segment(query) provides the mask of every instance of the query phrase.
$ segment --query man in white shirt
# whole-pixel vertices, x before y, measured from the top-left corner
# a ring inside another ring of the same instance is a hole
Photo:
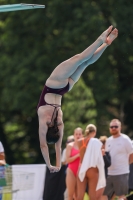
[[[5,165],[6,164],[5,159],[5,155],[3,146],[1,142],[0,143],[0,166],[3,165]]]
[[[132,142],[128,136],[122,133],[121,132],[121,123],[118,119],[114,119],[110,122],[110,126],[109,129],[112,136],[107,139],[105,149],[107,150],[106,151],[110,152],[111,160],[111,165],[108,169],[108,174],[106,186],[104,193],[104,195],[108,196],[108,197],[110,200],[114,193],[116,195],[115,197],[121,198],[125,198],[125,194],[126,196],[128,193],[128,189],[129,169],[129,163],[132,163],[133,161],[133,147]]]

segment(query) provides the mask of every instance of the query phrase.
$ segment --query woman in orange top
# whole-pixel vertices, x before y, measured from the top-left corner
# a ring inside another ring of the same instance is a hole
[[[77,200],[82,200],[88,183],[88,192],[90,200],[96,200],[100,199],[103,192],[104,188],[100,189],[96,191],[97,184],[98,182],[99,172],[97,167],[92,167],[87,170],[84,180],[83,181],[83,182],[80,181],[78,177],[77,178]],[[79,140],[78,143],[80,154],[80,163],[82,163],[86,149],[87,146],[90,139],[95,137],[96,135],[96,130],[97,130],[95,125],[91,124],[89,124],[86,128],[85,133],[85,137]]]
[[[74,131],[74,142],[72,142],[67,145],[66,152],[66,161],[68,164],[66,179],[66,183],[68,192],[68,200],[73,200],[73,199],[75,195],[76,188],[77,174],[79,166],[80,159],[79,154],[78,144],[77,146],[78,139],[79,139],[83,137],[83,130],[80,128],[76,128]]]

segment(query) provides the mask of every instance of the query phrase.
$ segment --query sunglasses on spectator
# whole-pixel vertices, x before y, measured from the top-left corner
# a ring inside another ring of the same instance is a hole
[[[117,126],[110,126],[111,129],[115,128],[116,129],[119,127]]]

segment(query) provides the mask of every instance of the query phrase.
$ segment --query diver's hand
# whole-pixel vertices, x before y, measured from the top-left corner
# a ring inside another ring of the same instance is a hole
[[[60,169],[60,167],[58,167],[50,165],[48,168],[49,168],[50,172],[50,173],[54,173],[59,171]]]

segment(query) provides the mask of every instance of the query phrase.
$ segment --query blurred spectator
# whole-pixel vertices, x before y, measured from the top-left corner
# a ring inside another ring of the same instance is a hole
[[[110,153],[106,151],[105,150],[105,145],[107,138],[107,136],[102,136],[98,139],[102,142],[103,146],[102,144],[102,152],[105,166],[104,169],[105,167],[105,176],[107,179],[108,172],[108,168],[111,164],[111,160]]]
[[[80,158],[79,153],[79,149],[77,144],[78,140],[79,139],[83,137],[83,132],[82,128],[79,127],[74,130],[74,142],[72,142],[67,145],[66,152],[66,161],[68,165],[66,178],[66,182],[68,194],[68,200],[72,200],[75,199],[76,193],[76,187],[77,177],[77,173],[78,171]]]
[[[4,149],[2,144],[0,141],[0,166],[6,165],[5,156]],[[2,195],[1,190],[2,192],[2,187],[1,186],[3,186],[3,181],[2,183],[0,182],[0,200],[2,200]],[[0,179],[6,178],[5,177],[3,169],[4,171],[3,167],[1,170],[0,168],[0,173],[2,173]]]
[[[129,193],[132,192],[133,192],[133,163],[131,163],[130,166],[129,179]],[[132,146],[133,144],[133,139],[132,141]]]
[[[133,162],[131,165],[130,163],[130,167],[129,180],[129,193],[132,192],[133,192]]]
[[[66,155],[66,148],[65,148],[62,153],[62,157],[61,160],[63,166],[64,164],[67,168]],[[74,141],[74,137],[75,136],[71,135],[67,137],[66,145],[67,147],[67,144],[73,142]],[[68,198],[68,196],[67,187],[64,193],[64,200],[67,200]],[[66,169],[65,172],[66,174]]]
[[[121,132],[121,122],[117,119],[113,119],[110,123],[110,128],[109,126],[110,133],[112,136],[107,139],[106,144],[105,150],[110,152],[111,160],[111,165],[108,169],[108,174],[107,181],[104,193],[109,199],[111,199],[113,195],[113,200],[115,197],[124,199],[126,197],[124,196],[128,194],[128,189],[129,169],[129,163],[133,162],[133,148],[132,143],[129,137]]]
[[[66,165],[67,164],[66,161],[66,148],[65,148],[62,153],[62,158],[61,159],[62,165]],[[66,145],[69,143],[74,141],[74,137],[75,136],[71,135],[67,137]]]
[[[79,200],[83,200],[83,199],[87,184],[88,184],[88,193],[91,200],[100,200],[104,190],[105,186],[105,179],[104,164],[102,152],[101,150],[102,144],[99,140],[100,139],[93,138],[96,136],[96,132],[97,130],[95,125],[91,124],[89,124],[86,128],[85,133],[85,137],[81,139],[78,141],[78,145],[80,150],[80,167],[78,176],[77,181],[77,199]]]
[[[5,157],[4,148],[1,142],[0,143],[0,166],[5,165],[6,165]]]

